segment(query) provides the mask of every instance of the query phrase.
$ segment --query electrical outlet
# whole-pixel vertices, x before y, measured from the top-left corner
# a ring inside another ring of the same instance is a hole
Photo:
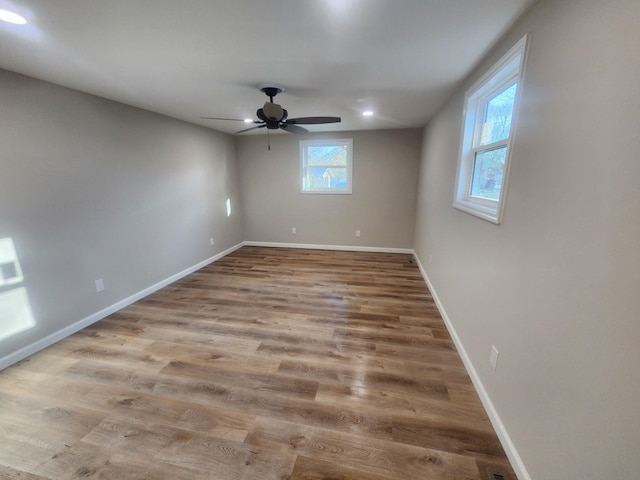
[[[361,235],[361,231],[360,230],[356,230],[355,232],[355,236],[358,237],[362,236]]]
[[[297,231],[296,227],[292,227],[291,232],[294,235],[298,234],[297,233]]]
[[[492,345],[491,347],[490,358],[489,357],[490,364],[493,370],[496,370],[498,360],[499,352],[495,346],[496,345]]]
[[[210,238],[210,246],[214,246],[215,242],[214,243],[214,238],[212,238],[214,237]]]
[[[102,292],[105,288],[103,279],[98,279],[94,281],[95,285],[96,292]]]

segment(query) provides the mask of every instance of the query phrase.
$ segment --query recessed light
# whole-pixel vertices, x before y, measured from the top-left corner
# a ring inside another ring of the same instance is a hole
[[[374,112],[372,111],[366,111],[362,112],[362,115],[366,117],[373,116],[374,114]]]
[[[249,118],[245,118],[243,121],[245,122],[243,123],[253,123],[253,119]]]
[[[0,9],[0,20],[3,21],[14,24],[22,25],[27,23],[26,18],[16,13],[6,10]]]

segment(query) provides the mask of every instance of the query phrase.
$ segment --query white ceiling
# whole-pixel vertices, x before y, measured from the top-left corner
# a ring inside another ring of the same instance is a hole
[[[13,10],[25,16],[29,23],[23,27],[0,22],[0,67],[163,114],[230,133],[246,127],[242,123],[198,119],[202,116],[255,118],[255,112],[268,98],[256,88],[267,81],[285,85],[287,90],[275,99],[289,111],[289,116],[342,116],[342,124],[309,126],[309,130],[350,130],[422,127],[462,79],[533,0],[84,0],[0,0],[0,8]],[[368,119],[361,116],[361,112],[370,108],[377,113]]]

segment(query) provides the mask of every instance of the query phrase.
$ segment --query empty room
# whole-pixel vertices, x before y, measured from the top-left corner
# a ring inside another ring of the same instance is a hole
[[[0,479],[294,480],[311,479],[573,480],[640,477],[640,295],[640,188],[639,134],[640,114],[640,2],[633,0],[228,0],[103,2],[0,0]]]

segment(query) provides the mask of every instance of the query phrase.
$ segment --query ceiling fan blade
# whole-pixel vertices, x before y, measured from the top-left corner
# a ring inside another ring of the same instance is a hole
[[[201,119],[221,120],[232,121],[239,121],[244,122],[244,119],[227,118],[217,117],[198,117]],[[253,121],[256,122],[258,121]]]
[[[310,117],[290,118],[286,120],[286,124],[316,124],[337,123],[341,122],[341,117],[316,116],[314,117]]]
[[[253,130],[263,128],[267,126],[266,124],[262,124],[258,126],[252,127],[235,132],[237,134]]]
[[[291,133],[299,134],[308,133],[309,131],[305,128],[296,125],[285,123],[281,123],[280,128]]]

